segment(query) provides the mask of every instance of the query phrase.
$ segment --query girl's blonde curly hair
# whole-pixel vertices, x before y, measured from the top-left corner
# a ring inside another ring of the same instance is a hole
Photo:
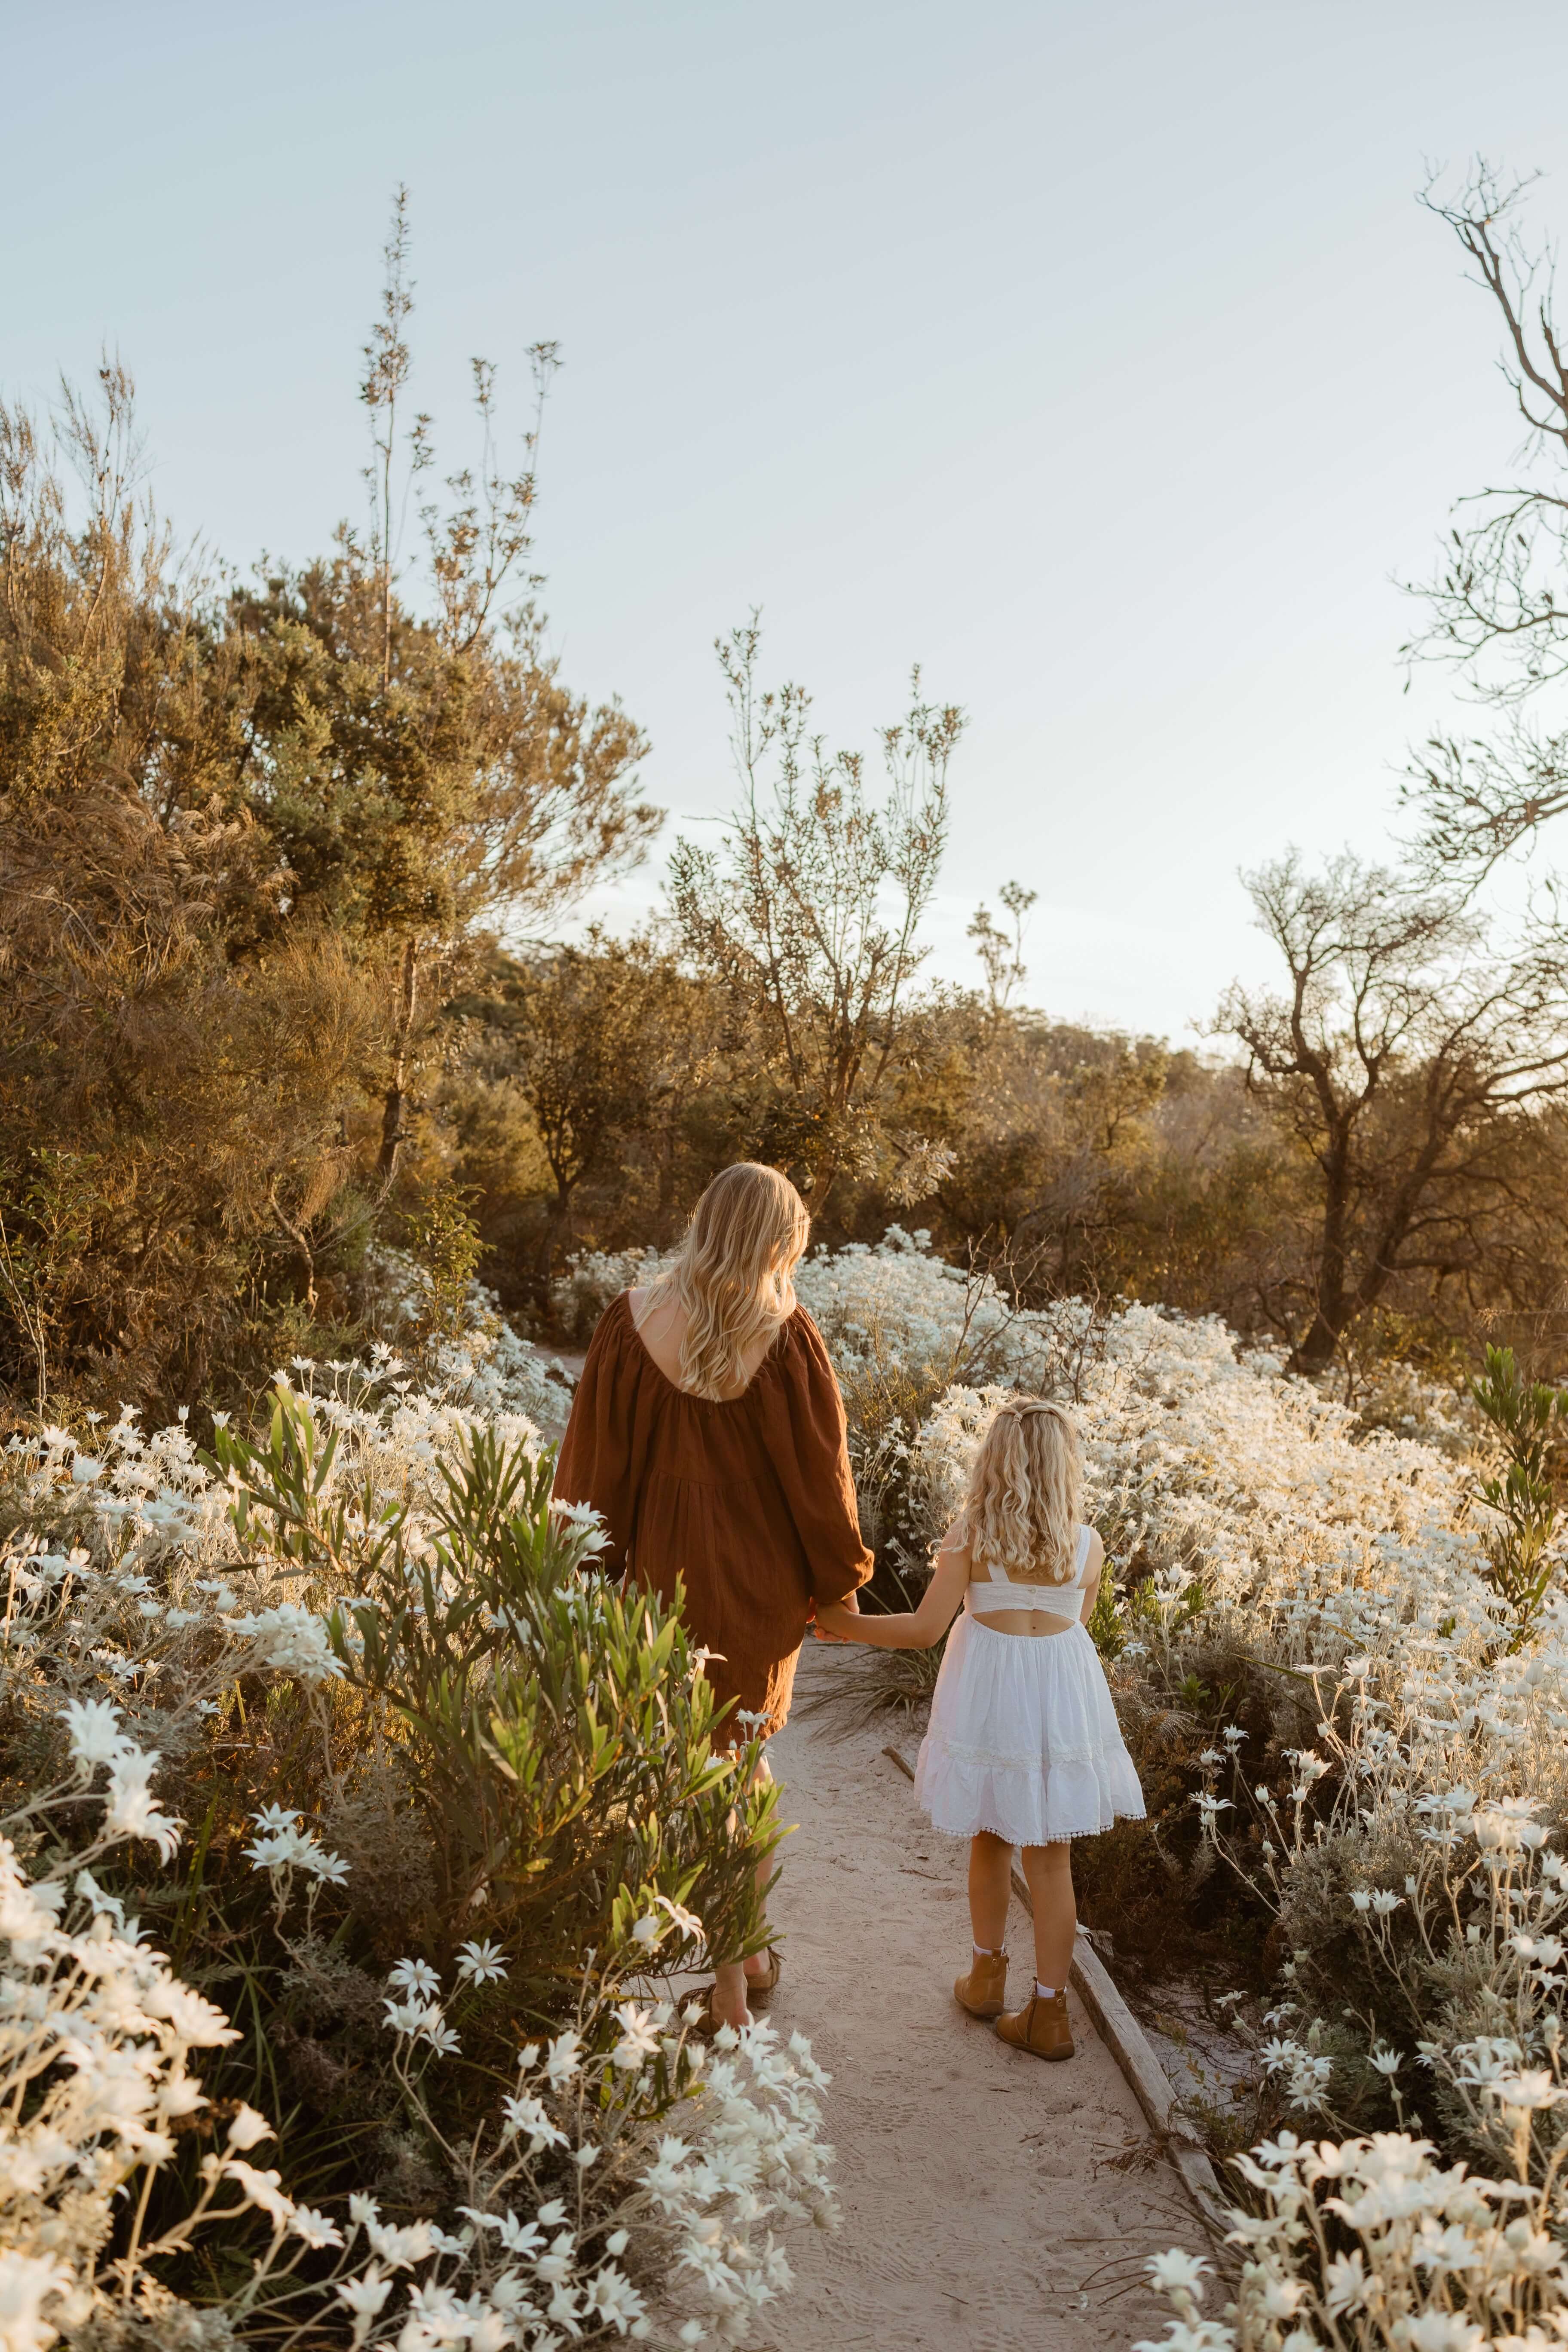
[[[982,1443],[959,1517],[976,1570],[999,1571],[1011,1580],[1050,1584],[1068,1581],[1074,1571],[1082,1507],[1083,1465],[1081,1444],[1075,1424],[1062,1407],[1038,1398],[1013,1397],[998,1412]]]

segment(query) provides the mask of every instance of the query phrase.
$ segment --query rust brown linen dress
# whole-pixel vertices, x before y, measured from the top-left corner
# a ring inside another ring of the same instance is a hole
[[[728,1402],[700,1399],[681,1390],[658,1368],[637,1331],[626,1293],[607,1307],[594,1334],[559,1455],[552,1491],[563,1501],[591,1504],[603,1515],[611,1538],[603,1559],[670,1601],[679,1580],[685,1591],[685,1621],[694,1639],[711,1652],[706,1670],[717,1699],[765,1717],[764,1737],[783,1727],[813,1601],[842,1600],[870,1576],[873,1559],[860,1538],[842,1402],[823,1340],[809,1316],[797,1307],[743,1392]],[[719,1738],[744,1737],[729,1716]]]

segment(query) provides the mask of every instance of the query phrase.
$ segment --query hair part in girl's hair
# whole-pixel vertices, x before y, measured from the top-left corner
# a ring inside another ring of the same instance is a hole
[[[709,1184],[695,1207],[675,1264],[650,1286],[650,1300],[678,1297],[687,1318],[680,1350],[681,1386],[709,1401],[734,1395],[745,1383],[758,1341],[773,1337],[797,1306],[792,1276],[809,1240],[810,1218],[798,1191],[780,1171],[759,1163],[740,1162],[723,1171]]]
[[[998,1570],[1011,1580],[1048,1584],[1068,1581],[1074,1570],[1082,1508],[1083,1466],[1080,1440],[1072,1420],[1060,1406],[1039,1399],[1018,1397],[1001,1407],[981,1444],[961,1513],[961,1525],[977,1569]]]

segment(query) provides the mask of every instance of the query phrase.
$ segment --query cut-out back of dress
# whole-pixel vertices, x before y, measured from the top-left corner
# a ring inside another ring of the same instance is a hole
[[[1085,1525],[1080,1529],[1072,1578],[1064,1583],[1014,1581],[993,1571],[987,1578],[972,1578],[965,1593],[965,1610],[973,1617],[1021,1611],[1037,1612],[1062,1619],[1066,1623],[1081,1622],[1087,1588],[1084,1580],[1093,1530]]]

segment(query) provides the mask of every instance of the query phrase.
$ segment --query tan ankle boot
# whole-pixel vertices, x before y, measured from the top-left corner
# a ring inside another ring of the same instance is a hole
[[[993,1955],[974,1954],[970,1971],[954,1981],[954,1996],[959,2004],[971,2014],[986,2021],[999,2018],[1005,2008],[1007,1956],[1005,1950]]]
[[[1064,2061],[1074,2056],[1075,2047],[1070,2032],[1065,1991],[1058,1991],[1047,1999],[1035,1994],[1022,2011],[998,2015],[994,2027],[995,2034],[1006,2042],[1048,2061]]]

